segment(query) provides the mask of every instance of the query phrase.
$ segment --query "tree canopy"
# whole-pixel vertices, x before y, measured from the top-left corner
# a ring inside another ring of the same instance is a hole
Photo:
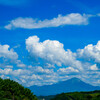
[[[27,88],[25,88],[17,82],[14,81],[9,79],[1,79],[0,77],[0,100],[38,100],[35,95],[32,94],[34,93],[30,92],[32,91]]]
[[[79,92],[65,93],[60,94],[56,95],[53,99],[50,100],[100,100],[100,91],[92,91],[90,92]]]

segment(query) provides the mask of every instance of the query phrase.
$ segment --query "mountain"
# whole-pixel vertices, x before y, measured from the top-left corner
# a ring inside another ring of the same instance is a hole
[[[93,86],[86,83],[77,78],[73,78],[66,81],[64,81],[54,84],[50,85],[38,86],[32,86],[28,88],[33,92],[34,92],[35,95],[40,96],[40,95],[43,96],[54,95],[59,94],[64,92],[64,93],[68,92],[83,91],[87,91],[100,90],[100,87],[96,86]]]

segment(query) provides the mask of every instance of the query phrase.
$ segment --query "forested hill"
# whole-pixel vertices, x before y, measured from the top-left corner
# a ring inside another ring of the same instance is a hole
[[[28,89],[23,87],[23,86],[16,82],[12,80],[8,79],[4,79],[4,80],[0,78],[0,100],[38,100],[34,94],[33,96],[33,92],[32,94],[31,90]]]
[[[100,91],[91,91],[91,92],[72,92],[72,93],[63,93],[55,96],[53,99],[50,99],[50,100],[100,100]],[[49,100],[49,99],[48,100]]]
[[[62,93],[57,95],[45,96],[39,96],[38,98],[39,100],[43,100],[43,98],[46,100],[100,100],[100,90],[94,90],[96,91],[84,92],[74,92],[66,93]]]

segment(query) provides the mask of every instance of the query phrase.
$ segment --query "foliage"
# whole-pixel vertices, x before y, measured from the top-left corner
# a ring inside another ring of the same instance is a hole
[[[57,95],[52,99],[50,100],[100,100],[100,91],[93,91],[91,92],[76,92],[68,93],[64,93]]]
[[[32,91],[28,89],[23,87],[23,86],[16,82],[12,80],[8,79],[4,79],[4,80],[0,78],[0,100],[37,100],[36,96],[32,94],[34,93],[30,92]]]

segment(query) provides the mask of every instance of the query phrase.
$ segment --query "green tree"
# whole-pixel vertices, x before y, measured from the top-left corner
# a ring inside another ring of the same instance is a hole
[[[34,95],[33,94],[28,88],[25,88],[17,82],[14,81],[9,79],[4,79],[4,80],[0,78],[0,100],[6,100],[4,99],[9,100],[7,99],[14,100],[37,100],[36,96]]]

